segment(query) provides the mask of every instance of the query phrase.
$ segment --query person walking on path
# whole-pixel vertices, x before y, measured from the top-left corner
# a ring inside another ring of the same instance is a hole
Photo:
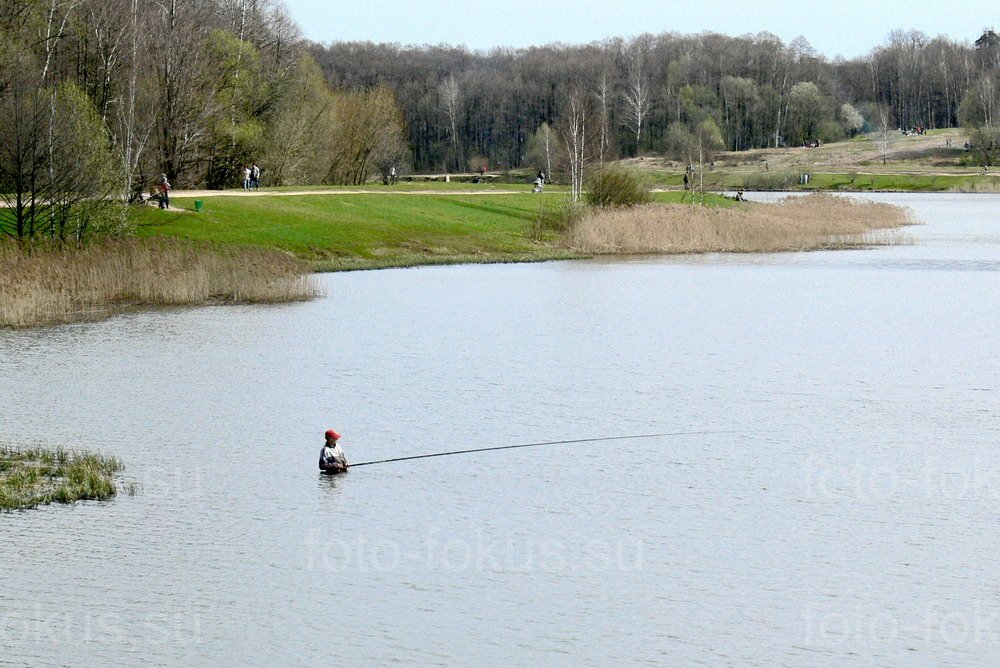
[[[319,467],[321,472],[325,474],[332,474],[346,472],[349,466],[344,453],[337,442],[341,438],[341,434],[332,429],[325,432],[325,437],[326,441],[321,450],[319,461]]]
[[[251,168],[250,183],[250,188],[254,190],[259,190],[260,184],[260,175],[261,171],[259,166],[254,162]]]
[[[248,191],[250,190],[251,168],[245,164],[242,171],[242,185],[244,190]]]
[[[169,192],[171,187],[169,182],[165,173],[162,173],[159,183],[159,209],[169,209],[170,202],[169,201]]]

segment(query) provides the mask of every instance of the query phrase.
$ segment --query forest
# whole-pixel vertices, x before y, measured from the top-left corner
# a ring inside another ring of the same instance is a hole
[[[803,36],[788,43],[769,33],[734,37],[714,33],[645,35],[578,46],[558,44],[525,49],[497,49],[484,53],[448,46],[403,47],[391,44],[354,43],[312,44],[309,49],[332,86],[348,88],[384,86],[394,91],[403,109],[414,167],[419,170],[460,170],[484,164],[501,168],[544,166],[545,139],[566,137],[556,126],[565,119],[574,93],[585,92],[594,149],[600,159],[656,153],[687,162],[709,147],[734,151],[834,141],[869,131],[993,126],[1000,97],[1000,36],[988,29],[973,43],[899,29],[861,58],[829,60],[814,50]]]
[[[163,174],[174,187],[226,188],[238,185],[243,165],[260,164],[264,185],[361,184],[372,178],[388,179],[389,169],[449,172],[524,168],[562,175],[577,188],[582,187],[582,164],[647,154],[665,155],[685,164],[706,159],[712,152],[841,140],[861,132],[965,126],[987,162],[1000,142],[1000,36],[988,29],[973,42],[909,31],[895,31],[863,58],[828,60],[801,37],[787,44],[774,35],[660,34],[581,45],[556,45],[478,52],[459,47],[309,42],[281,3],[274,0],[0,0],[0,197],[10,214],[0,217],[0,236],[78,238],[126,224],[117,203],[137,200]]]

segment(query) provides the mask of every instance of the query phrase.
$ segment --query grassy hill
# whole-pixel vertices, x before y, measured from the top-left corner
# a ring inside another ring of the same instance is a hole
[[[138,234],[144,237],[162,236],[279,249],[309,261],[316,270],[362,269],[436,263],[533,261],[576,256],[560,244],[555,232],[536,229],[538,215],[564,207],[567,194],[558,190],[541,194],[401,194],[389,193],[238,196],[215,196],[203,199],[203,211],[194,212],[194,198],[172,198],[171,203],[180,211],[161,211],[150,207],[137,212]],[[679,202],[681,192],[657,193],[659,201]],[[730,202],[717,196],[708,196],[708,203]]]
[[[798,147],[721,153],[715,158],[714,167],[705,170],[706,187],[721,189],[880,191],[931,191],[986,192],[1000,191],[1000,182],[997,174],[983,174],[982,168],[972,164],[971,155],[964,147],[967,137],[962,129],[931,130],[920,136],[890,132],[883,165],[883,148],[881,135],[862,135],[848,141],[833,143],[815,148]],[[646,173],[651,182],[662,187],[681,187],[684,165],[658,157],[644,157],[624,161]],[[810,174],[809,184],[799,184],[799,174]]]

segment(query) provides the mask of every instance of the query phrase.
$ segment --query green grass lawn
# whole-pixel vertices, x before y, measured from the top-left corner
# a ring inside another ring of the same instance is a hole
[[[194,212],[194,199],[174,198],[171,204],[185,211],[166,212],[150,207],[135,212],[139,236],[162,236],[282,249],[310,261],[317,270],[353,269],[440,263],[529,261],[579,256],[563,247],[555,232],[534,233],[535,221],[541,211],[565,206],[566,193],[548,191],[542,194],[492,195],[418,195],[368,194],[237,197],[218,196],[204,199],[202,212]],[[682,192],[657,193],[656,201],[679,202]],[[730,202],[717,196],[706,195],[707,204]]]

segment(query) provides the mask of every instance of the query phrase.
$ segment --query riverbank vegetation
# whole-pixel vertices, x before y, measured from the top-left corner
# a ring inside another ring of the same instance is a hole
[[[53,503],[71,503],[82,500],[106,500],[115,496],[118,490],[114,477],[124,468],[118,459],[98,454],[37,447],[23,449],[0,445],[0,510],[28,509]]]
[[[286,253],[255,247],[243,247],[161,238],[104,240],[82,246],[37,244],[27,250],[15,244],[0,244],[0,326],[23,327],[91,319],[132,307],[169,306],[211,303],[272,303],[308,299],[318,293],[306,263]]]
[[[536,233],[538,217],[562,209],[568,195],[563,191],[537,194],[441,195],[370,194],[239,197],[215,197],[205,200],[202,212],[193,213],[194,201],[185,198],[174,202],[185,211],[144,210],[137,220],[137,234],[148,237],[166,236],[199,241],[210,240],[230,244],[256,246],[292,253],[319,271],[384,268],[425,264],[535,261],[576,257],[582,255],[564,246],[558,229],[546,228]],[[681,202],[684,192],[654,193],[657,202]],[[732,202],[717,195],[706,194],[706,203],[716,205]]]
[[[653,204],[626,208],[601,208],[591,210],[574,222],[567,232],[566,241],[570,248],[589,254],[701,253],[716,252],[747,253],[860,248],[906,242],[898,228],[915,223],[909,210],[888,204],[865,202],[827,194],[813,194],[787,198],[776,204],[749,203],[738,207],[695,207],[680,205]]]

